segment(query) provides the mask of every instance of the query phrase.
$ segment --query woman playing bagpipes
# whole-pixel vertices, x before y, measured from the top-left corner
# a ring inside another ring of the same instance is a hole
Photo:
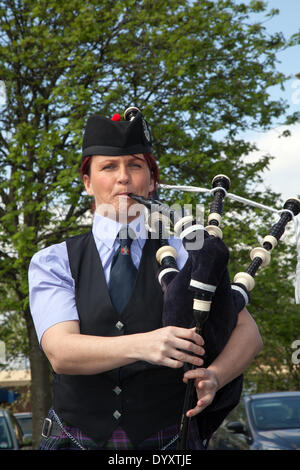
[[[247,310],[224,312],[220,316],[220,332],[224,326],[227,332],[210,363],[204,363],[205,357],[210,355],[210,336],[204,338],[196,332],[194,325],[186,327],[173,325],[165,326],[162,318],[165,300],[157,278],[158,264],[155,257],[160,241],[149,237],[145,224],[144,212],[132,213],[135,202],[128,194],[133,194],[147,198],[151,197],[159,181],[158,167],[151,153],[151,137],[148,126],[140,112],[124,121],[115,116],[111,119],[95,115],[88,119],[83,139],[81,171],[86,193],[94,198],[95,209],[91,231],[68,239],[40,251],[33,256],[29,269],[30,305],[40,345],[53,367],[53,405],[43,425],[40,449],[83,449],[176,449],[187,380],[192,379],[196,393],[195,402],[186,414],[190,421],[187,449],[204,450],[211,434],[223,419],[228,411],[238,403],[241,389],[241,375],[262,347],[262,341],[255,322]],[[177,252],[177,263],[179,270],[187,269],[188,254],[179,238],[172,237],[167,241]],[[217,332],[212,342],[216,346],[218,339]],[[227,306],[221,302],[218,306],[219,310]],[[187,365],[194,367],[188,371]]]

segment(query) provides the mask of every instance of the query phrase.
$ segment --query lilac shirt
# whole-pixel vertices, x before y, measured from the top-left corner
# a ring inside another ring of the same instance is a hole
[[[79,320],[75,299],[75,285],[70,270],[67,251],[66,241],[43,249],[34,255],[29,266],[29,292],[30,308],[38,338],[40,343],[43,334],[48,328],[59,322],[74,320]],[[95,213],[92,231],[104,271],[107,284],[109,280],[111,264],[115,252],[119,246],[119,242],[116,238],[121,224]],[[146,237],[146,232],[143,215],[131,222],[129,226],[135,231],[137,238],[132,242],[131,253],[134,264],[138,269]],[[177,249],[177,263],[180,270],[183,266],[188,256],[179,238],[171,238],[168,243]]]

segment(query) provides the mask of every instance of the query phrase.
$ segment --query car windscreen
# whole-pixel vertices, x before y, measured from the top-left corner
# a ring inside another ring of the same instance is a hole
[[[9,430],[5,418],[0,416],[0,449],[12,449],[12,442]]]
[[[19,423],[22,429],[24,435],[25,434],[31,434],[32,432],[32,419],[31,417],[17,416],[16,416]]]
[[[288,396],[290,397],[270,398],[265,398],[253,399],[250,404],[251,417],[254,427],[260,430],[290,429],[295,428],[300,428],[300,397],[296,397]]]

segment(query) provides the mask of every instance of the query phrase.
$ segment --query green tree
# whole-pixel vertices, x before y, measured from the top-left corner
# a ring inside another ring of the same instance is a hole
[[[292,221],[286,228],[286,232],[279,243],[271,254],[271,261],[269,266],[259,269],[255,280],[256,284],[250,295],[250,302],[248,309],[257,321],[264,344],[264,348],[250,365],[245,375],[245,390],[259,393],[268,391],[299,390],[300,384],[300,366],[291,359],[294,351],[292,344],[295,340],[299,340],[300,323],[299,312],[299,306],[295,302],[294,282],[297,258],[296,260],[295,240]],[[258,246],[273,224],[279,220],[279,215],[257,214],[255,220],[251,222],[251,227],[242,224],[238,228],[240,239],[243,243],[238,245],[240,250],[231,250],[231,276],[232,280],[236,271],[243,271],[250,263],[250,251],[253,247]],[[230,236],[230,231],[237,228],[229,226],[225,237]]]
[[[241,157],[254,147],[239,138],[239,132],[249,129],[267,129],[281,119],[288,124],[294,122],[298,116],[286,116],[286,103],[271,99],[267,88],[279,84],[283,85],[286,77],[276,70],[276,53],[288,45],[281,33],[267,37],[263,25],[249,22],[249,14],[268,12],[266,4],[260,0],[236,4],[233,0],[190,2],[179,0],[100,0],[62,2],[58,0],[0,0],[0,79],[6,83],[7,104],[2,106],[0,120],[0,217],[0,266],[1,292],[0,311],[6,313],[7,321],[2,327],[2,334],[8,336],[8,351],[22,351],[29,355],[32,375],[32,398],[34,423],[34,443],[38,442],[41,422],[50,404],[49,365],[38,345],[29,309],[27,270],[32,255],[39,249],[80,231],[88,227],[89,201],[83,194],[78,172],[82,131],[88,114],[102,113],[108,116],[131,105],[139,106],[152,126],[155,151],[165,182],[207,185],[216,173],[225,173],[230,175],[235,192],[272,203],[272,193],[261,195],[254,186],[262,180],[262,171],[269,163],[268,155],[255,163],[246,165]],[[251,218],[250,212],[245,213],[245,225]],[[232,242],[240,235],[231,230]],[[185,195],[181,202],[193,201]],[[17,324],[19,335],[12,334]]]

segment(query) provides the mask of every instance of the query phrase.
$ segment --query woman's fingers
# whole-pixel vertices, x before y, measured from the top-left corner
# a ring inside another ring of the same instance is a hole
[[[146,356],[149,350],[149,357],[147,357],[148,362],[152,362],[174,368],[182,367],[185,362],[199,367],[203,364],[203,360],[200,356],[204,354],[203,346],[204,342],[202,337],[196,333],[194,328],[188,329],[170,326],[159,329],[152,332],[147,336],[150,340],[148,351],[146,347]]]
[[[186,329],[177,327],[168,327],[169,340],[169,344],[170,348],[169,353],[173,359],[177,360],[181,364],[177,364],[177,367],[182,367],[183,363],[188,363],[196,366],[200,366],[203,364],[203,360],[200,356],[204,354],[205,352],[202,346],[203,346],[204,342],[202,337],[196,333],[194,328],[190,329]]]
[[[192,417],[196,415],[212,403],[218,388],[219,383],[215,373],[207,369],[201,368],[190,370],[184,374],[183,381],[187,383],[188,380],[194,380],[197,394],[197,402],[194,408],[187,411],[187,416]]]

